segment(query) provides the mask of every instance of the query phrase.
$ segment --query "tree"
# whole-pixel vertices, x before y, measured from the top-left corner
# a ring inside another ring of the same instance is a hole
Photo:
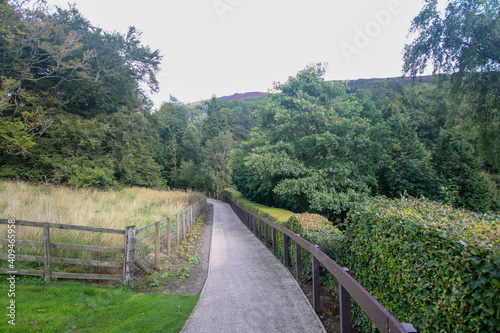
[[[186,129],[182,137],[182,142],[181,157],[184,162],[191,161],[196,165],[199,165],[201,161],[201,154],[202,154],[200,141],[199,136],[199,132],[195,125],[191,124],[186,127]]]
[[[214,96],[210,101],[206,103],[207,117],[203,124],[202,133],[202,143],[205,144],[207,140],[212,139],[218,136],[222,132],[230,130],[227,120],[221,113],[216,97]]]
[[[374,153],[375,147],[370,138],[370,121],[361,117],[362,108],[360,104],[346,96],[345,86],[339,83],[325,82],[324,75],[326,70],[322,63],[306,67],[294,77],[290,77],[285,83],[275,83],[274,92],[269,95],[269,103],[256,111],[258,126],[251,141],[242,146],[242,150],[235,153],[232,161],[235,171],[234,178],[239,189],[250,198],[297,211],[313,211],[322,213],[331,217],[343,215],[364,200],[370,192],[370,187],[375,183],[374,168],[377,163]]]
[[[0,153],[15,155],[21,154],[25,155],[29,153],[29,149],[35,145],[35,138],[43,133],[51,123],[51,119],[46,116],[45,108],[39,105],[33,108],[25,107],[32,97],[22,85],[21,77],[12,77],[11,69],[8,65],[10,60],[16,55],[16,49],[14,41],[24,34],[25,27],[23,26],[21,4],[14,2],[12,4],[7,1],[0,1],[0,55],[2,58],[2,66],[0,66]]]
[[[451,74],[444,79],[450,79],[452,86],[452,90],[457,97],[462,97],[470,106],[469,119],[480,127],[478,135],[484,158],[496,167],[496,171],[500,170],[500,143],[496,139],[500,134],[500,3],[495,0],[453,0],[449,2],[444,13],[440,13],[437,8],[438,0],[426,0],[426,4],[420,13],[414,18],[410,32],[417,34],[415,41],[411,44],[405,46],[404,59],[404,72],[414,77],[425,70],[430,61],[433,67],[433,74]]]
[[[199,169],[192,160],[188,160],[190,161],[182,161],[179,168],[178,173],[178,178],[182,185],[191,188],[196,184],[199,178],[199,173],[200,175]]]
[[[0,1],[0,54],[2,61],[0,68],[0,175],[33,180],[49,180],[66,183],[79,187],[108,187],[118,183],[157,187],[164,185],[159,166],[153,158],[153,138],[151,127],[150,104],[140,89],[141,83],[145,83],[153,91],[157,90],[158,84],[155,76],[159,69],[161,54],[140,43],[140,33],[132,27],[125,36],[115,32],[109,33],[94,27],[73,6],[68,10],[59,9],[52,13],[42,6],[44,2],[36,2],[31,6],[28,1]],[[17,153],[24,156],[11,156]]]
[[[229,157],[234,145],[232,135],[229,131],[225,131],[213,138],[207,140],[204,151],[204,157],[202,166],[202,170],[205,180],[205,185],[206,189],[212,190],[219,192],[231,184],[231,170],[229,164]]]
[[[500,23],[499,19],[500,11],[500,5],[498,1],[492,0],[450,0],[444,14],[440,13],[437,8],[438,0],[426,0],[426,4],[422,10],[413,20],[410,33],[417,33],[417,37],[413,43],[405,46],[404,61],[404,71],[414,76],[424,72],[429,62],[432,62],[434,74],[441,73],[461,73],[455,78],[460,81],[467,73],[490,72],[496,72],[500,70]]]
[[[433,162],[436,168],[443,178],[449,181],[452,186],[456,188],[457,195],[454,199],[454,204],[461,207],[480,212],[486,212],[490,209],[492,201],[488,180],[481,171],[482,162],[475,153],[471,144],[467,142],[461,134],[455,131],[447,130],[443,130],[440,135],[436,149],[433,155]]]
[[[381,168],[377,171],[378,181],[378,188],[381,194],[385,195],[392,198],[398,198],[405,194],[417,197],[424,196],[431,199],[438,200],[443,199],[442,184],[440,179],[435,171],[430,164],[430,153],[420,141],[415,128],[412,123],[409,114],[404,112],[406,110],[398,110],[384,125],[388,127],[384,130],[381,125],[375,130],[380,131],[385,131],[385,138],[377,141],[384,144],[387,156],[382,161]]]

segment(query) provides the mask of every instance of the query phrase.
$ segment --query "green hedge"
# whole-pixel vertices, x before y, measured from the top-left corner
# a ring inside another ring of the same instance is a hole
[[[301,235],[301,237],[313,244],[318,245],[321,250],[331,258],[338,258],[343,250],[342,243],[344,236],[340,230],[335,227],[324,217],[317,214],[304,213],[302,214],[296,214],[287,221],[284,226],[296,233]],[[302,276],[307,280],[312,280],[312,257],[309,251],[301,251],[302,269]],[[320,264],[320,280],[324,287],[333,291],[337,290],[338,285],[335,278]],[[292,264],[296,262],[295,248],[292,240],[289,251]]]
[[[481,215],[432,202],[425,199],[402,198],[397,200],[376,199],[365,205],[361,211],[351,214],[348,219],[344,246],[347,250],[345,259],[353,277],[362,285],[401,322],[410,322],[421,332],[500,332],[500,216]],[[366,332],[370,330],[371,323],[360,323]]]

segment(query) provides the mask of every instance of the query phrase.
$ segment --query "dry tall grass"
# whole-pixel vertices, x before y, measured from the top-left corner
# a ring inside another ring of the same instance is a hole
[[[122,229],[128,226],[135,225],[139,228],[181,211],[185,207],[199,199],[199,195],[193,192],[171,191],[159,191],[142,188],[127,188],[117,191],[77,190],[59,186],[33,185],[22,182],[0,181],[0,218],[44,222]],[[123,236],[109,234],[51,229],[51,242],[123,247]],[[16,239],[43,241],[42,228],[19,227],[16,230]],[[3,224],[0,228],[0,238],[5,238],[7,227]],[[41,248],[34,248],[31,252],[38,253]]]

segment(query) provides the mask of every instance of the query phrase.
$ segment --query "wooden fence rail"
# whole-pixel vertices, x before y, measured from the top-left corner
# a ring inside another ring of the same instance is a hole
[[[273,252],[276,256],[277,250],[277,230],[283,234],[284,251],[283,255],[285,267],[289,265],[288,241],[292,239],[295,243],[297,279],[299,283],[302,278],[301,270],[302,272],[301,253],[302,249],[309,252],[312,256],[313,307],[318,313],[320,310],[320,273],[319,264],[321,263],[335,278],[339,282],[340,306],[340,324],[342,333],[347,333],[351,332],[351,297],[352,297],[380,331],[390,333],[415,333],[418,331],[410,324],[401,323],[388,311],[371,295],[349,274],[349,270],[340,266],[333,260],[320,250],[318,246],[311,243],[301,237],[290,230],[266,218],[248,210],[240,206],[228,196],[224,195],[223,201],[230,204],[233,210],[243,223],[261,240],[268,246],[270,239],[269,240],[268,226],[272,231],[272,246]],[[265,230],[264,235],[264,239],[262,239],[262,223]]]

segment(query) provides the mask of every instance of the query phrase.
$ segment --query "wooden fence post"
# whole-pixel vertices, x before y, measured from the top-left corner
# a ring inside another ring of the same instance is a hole
[[[182,226],[183,230],[182,237],[184,240],[186,236],[186,210],[183,210],[182,213]]]
[[[189,219],[189,228],[191,228],[193,223],[193,210],[192,206],[190,206],[189,211],[190,216]]]
[[[154,267],[157,271],[159,268],[159,262],[160,242],[160,222],[156,222],[155,225],[155,252]]]
[[[135,250],[136,233],[137,229],[136,226],[130,226],[126,228],[125,237],[125,247],[124,258],[123,279],[123,283],[133,287],[134,277],[134,272]]]
[[[175,218],[176,220],[176,224],[175,222],[176,228],[176,246],[178,247],[180,244],[180,236],[179,219],[179,213],[177,213]]]
[[[170,256],[171,252],[171,242],[172,238],[171,231],[171,225],[172,219],[173,218],[169,217],[167,219],[167,255]]]
[[[45,282],[49,283],[51,279],[50,257],[50,225],[49,223],[45,223],[43,224],[44,246],[44,278]]]
[[[339,291],[340,301],[339,299],[340,307],[340,327],[341,333],[351,333],[351,306],[350,295],[346,289],[339,283]],[[342,269],[348,273],[350,269],[344,268]]]

